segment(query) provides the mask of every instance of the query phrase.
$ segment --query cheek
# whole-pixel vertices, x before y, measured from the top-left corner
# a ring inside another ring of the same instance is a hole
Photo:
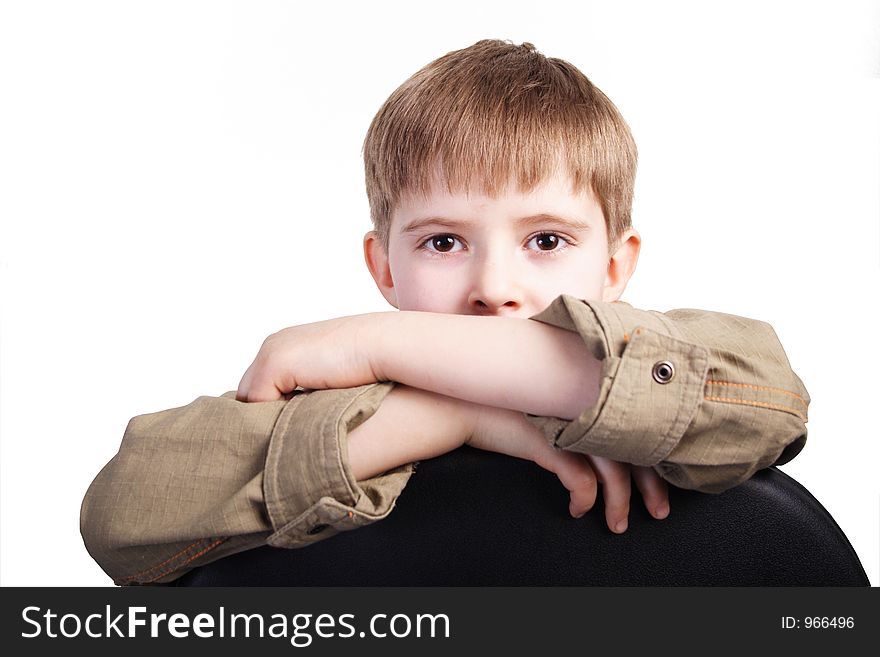
[[[543,296],[547,299],[547,304],[561,294],[567,294],[581,299],[592,300],[601,300],[605,278],[605,269],[603,264],[590,261],[586,262],[573,262],[554,271],[553,276],[548,280],[543,281],[541,288]]]
[[[461,286],[454,271],[450,271],[445,268],[421,265],[421,266],[411,264],[398,271],[393,271],[399,309],[455,314],[461,312]]]

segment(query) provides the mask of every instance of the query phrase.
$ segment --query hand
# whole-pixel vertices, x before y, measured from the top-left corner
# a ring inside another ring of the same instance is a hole
[[[545,469],[555,473],[562,483],[570,492],[570,514],[574,517],[581,517],[594,506],[599,483],[603,486],[606,522],[611,532],[622,533],[627,529],[631,491],[630,476],[634,479],[651,515],[660,520],[669,514],[668,489],[666,483],[651,468],[635,466],[596,456],[588,456],[555,448],[549,444],[539,430],[520,413],[482,406],[470,437],[466,442],[476,447],[531,460]]]
[[[657,519],[663,519],[669,515],[668,486],[653,469],[618,462],[601,457],[584,455],[554,448],[545,443],[550,451],[539,453],[534,460],[540,466],[555,473],[571,494],[570,512],[573,517],[580,518],[594,506],[597,495],[597,484],[602,484],[606,522],[610,530],[615,533],[624,533],[627,528],[631,491],[630,474],[635,481],[650,514]]]
[[[365,334],[368,328],[375,324],[376,315],[357,315],[286,328],[266,338],[253,362],[244,374],[237,391],[236,400],[249,402],[272,401],[284,398],[298,387],[309,389],[347,388],[378,381],[369,356],[369,350],[362,347],[366,341]]]

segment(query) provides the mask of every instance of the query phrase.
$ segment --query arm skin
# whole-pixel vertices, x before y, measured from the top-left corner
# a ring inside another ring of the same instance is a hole
[[[483,405],[569,420],[597,403],[601,362],[590,353],[578,334],[527,319],[452,315],[416,312],[404,312],[380,317],[385,325],[370,343],[378,376]]]
[[[377,381],[393,381],[476,404],[571,420],[598,401],[600,362],[591,354],[578,334],[522,318],[486,317],[403,311],[359,315],[288,328],[268,337],[239,386],[237,398],[243,401],[267,401],[279,399],[299,386],[312,389],[351,387]]]

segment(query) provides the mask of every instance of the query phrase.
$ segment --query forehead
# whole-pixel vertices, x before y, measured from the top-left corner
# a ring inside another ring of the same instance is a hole
[[[402,194],[392,213],[392,229],[401,230],[406,223],[416,219],[435,216],[452,220],[475,221],[487,215],[498,218],[506,217],[517,219],[527,216],[547,215],[564,217],[592,226],[599,223],[604,229],[604,219],[600,204],[591,190],[576,190],[571,176],[556,173],[540,181],[530,189],[522,189],[513,180],[495,193],[473,186],[469,189],[451,189],[440,177],[436,178],[425,193],[412,192]]]

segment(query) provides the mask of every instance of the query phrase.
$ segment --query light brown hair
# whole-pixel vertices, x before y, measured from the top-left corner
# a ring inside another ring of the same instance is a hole
[[[575,193],[593,191],[603,211],[612,250],[622,232],[631,226],[631,209],[638,151],[628,127],[615,105],[574,66],[558,58],[547,58],[527,42],[519,46],[501,40],[482,40],[467,48],[448,53],[418,71],[391,94],[372,121],[363,146],[367,192],[373,225],[387,249],[391,213],[403,194],[427,195],[438,180],[445,181],[449,193],[477,189],[491,197],[499,195],[514,181],[525,194],[553,174],[560,165],[568,169]]]

